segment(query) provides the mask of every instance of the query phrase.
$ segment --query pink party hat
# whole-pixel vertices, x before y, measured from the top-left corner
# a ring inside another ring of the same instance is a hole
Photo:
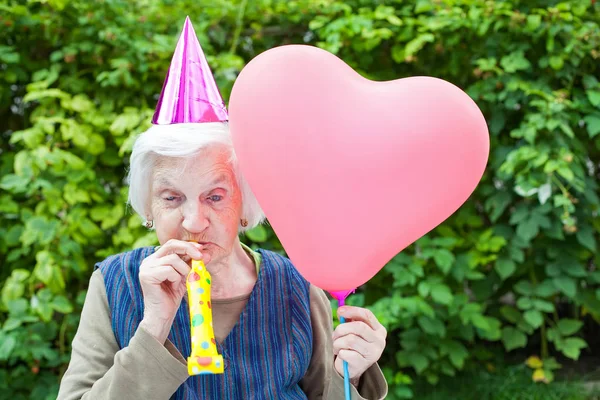
[[[226,108],[207,61],[196,35],[189,17],[187,16],[172,59],[152,121],[153,124],[162,125],[185,123],[222,122],[229,120]]]

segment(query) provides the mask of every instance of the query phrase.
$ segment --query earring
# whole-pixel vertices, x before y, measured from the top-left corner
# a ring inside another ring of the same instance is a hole
[[[247,219],[243,218],[240,221],[242,227],[246,227],[248,226],[248,222]]]
[[[145,227],[149,229],[153,228],[153,220],[147,220],[144,224]]]

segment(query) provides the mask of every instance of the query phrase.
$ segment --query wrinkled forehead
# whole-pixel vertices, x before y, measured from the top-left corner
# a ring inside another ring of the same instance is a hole
[[[230,162],[229,155],[226,151],[212,150],[210,151],[203,151],[196,154],[183,157],[173,157],[159,156],[156,161],[153,172],[153,185],[159,185],[164,184],[166,185],[173,184],[179,181],[192,182],[199,185],[208,186],[221,185],[225,184],[232,185],[234,180],[234,172]]]

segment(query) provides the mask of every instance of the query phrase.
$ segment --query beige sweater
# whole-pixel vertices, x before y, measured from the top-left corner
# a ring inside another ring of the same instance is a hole
[[[163,345],[140,326],[127,347],[119,350],[111,325],[111,320],[104,280],[100,271],[96,269],[91,278],[79,326],[73,341],[70,364],[62,379],[58,400],[84,399],[89,400],[167,400],[189,378],[186,361],[169,339]],[[334,357],[332,349],[332,314],[329,300],[322,290],[311,285],[310,294],[311,319],[313,331],[313,353],[307,373],[299,383],[309,399],[344,400],[344,380],[334,368]],[[222,341],[237,321],[249,297],[240,297],[227,300],[214,300],[213,305],[213,321],[216,340]],[[352,399],[385,399],[389,387],[379,367],[376,363],[362,375],[358,388],[352,387]]]

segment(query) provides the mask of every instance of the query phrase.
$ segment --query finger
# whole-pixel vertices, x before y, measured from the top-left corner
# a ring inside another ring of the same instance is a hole
[[[164,257],[159,258],[157,261],[158,265],[154,268],[158,267],[162,265],[169,265],[173,267],[182,277],[187,277],[191,268],[181,257],[180,255],[176,254],[171,254]]]
[[[352,376],[352,370],[356,370],[359,369],[368,362],[364,357],[357,352],[352,350],[343,349],[337,354],[337,358],[336,362],[340,362],[346,361],[349,365],[349,371]]]
[[[371,343],[377,340],[376,332],[369,326],[363,322],[359,321],[351,321],[338,325],[335,330],[333,334],[333,339],[334,341],[341,337],[352,334],[360,337],[366,341]]]
[[[344,350],[343,356],[347,359],[344,359],[338,355],[335,359],[335,368],[340,375],[344,377],[344,372],[343,363],[345,360],[348,364],[349,377],[351,381],[362,375],[367,368],[368,370],[369,363],[367,360],[363,359],[360,355],[352,351],[348,351]]]
[[[175,239],[171,239],[163,245],[154,253],[156,257],[163,257],[167,255],[172,254],[186,255],[193,259],[201,259],[202,255],[200,250],[202,249],[202,245],[192,242],[187,242]]]
[[[361,321],[365,323],[375,330],[379,330],[383,327],[372,312],[365,308],[350,306],[344,306],[339,308],[338,315],[350,320],[355,321]]]
[[[182,282],[183,277],[172,266],[168,265],[162,265],[144,271],[140,271],[140,279],[152,284],[160,284],[167,281],[174,283]]]
[[[190,266],[183,260],[184,256],[177,254],[170,254],[163,257],[158,257],[148,258],[141,264],[140,271],[148,269],[152,269],[166,265],[170,265],[174,267],[180,274],[185,275],[189,274]]]
[[[334,355],[336,355],[342,350],[352,350],[357,352],[363,356],[364,358],[368,358],[371,352],[369,349],[371,345],[361,337],[353,334],[349,334],[341,337],[337,339],[333,342],[333,347]]]

